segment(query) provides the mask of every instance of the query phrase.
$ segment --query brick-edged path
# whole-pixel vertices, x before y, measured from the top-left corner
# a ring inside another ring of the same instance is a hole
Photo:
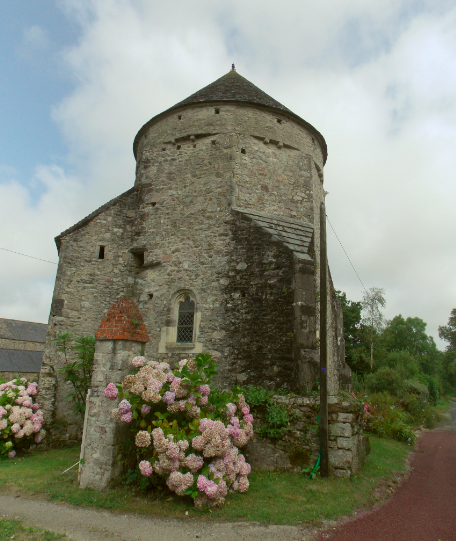
[[[373,512],[357,520],[348,522],[330,533],[325,532],[320,535],[319,540],[348,541],[456,541],[456,430],[433,430],[425,433],[420,437],[411,463],[412,471],[408,480],[401,485],[389,502]]]

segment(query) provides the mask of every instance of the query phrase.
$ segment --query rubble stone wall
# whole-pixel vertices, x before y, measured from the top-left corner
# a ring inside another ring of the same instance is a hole
[[[319,404],[319,398],[309,397],[290,397],[276,396],[275,400],[286,407],[292,420],[290,426],[280,441],[267,438],[261,439],[256,433],[253,441],[249,443],[244,453],[248,462],[257,470],[274,471],[292,471],[299,472],[304,468],[312,469],[317,460],[319,452],[318,420]],[[329,455],[330,473],[337,477],[349,477],[353,474],[357,474],[369,451],[369,445],[368,438],[363,435],[363,410],[352,398],[342,398],[331,396],[328,400]],[[262,411],[255,411],[256,420],[254,425],[257,429],[262,420]]]

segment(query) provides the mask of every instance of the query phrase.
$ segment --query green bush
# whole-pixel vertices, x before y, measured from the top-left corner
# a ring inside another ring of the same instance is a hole
[[[389,437],[406,443],[410,445],[414,444],[415,440],[415,435],[412,428],[408,423],[408,415],[403,409],[395,404],[395,398],[386,392],[382,392],[374,394],[369,397],[369,401],[371,410],[371,415],[368,428],[373,433],[381,437]]]
[[[286,406],[280,404],[273,398],[276,393],[284,394],[281,390],[277,391],[271,391],[259,386],[250,385],[242,391],[246,400],[255,412],[258,412],[258,408],[263,409],[259,416],[261,422],[256,432],[262,436],[278,439],[283,437],[291,419],[288,413]]]
[[[404,392],[414,395],[418,398],[423,405],[429,401],[429,393],[427,385],[422,383],[417,379],[409,379],[404,381],[403,388]]]
[[[71,400],[73,412],[84,419],[87,390],[90,388],[92,375],[95,349],[95,339],[93,336],[85,337],[75,337],[69,333],[57,334],[55,341],[56,349],[64,354],[65,358],[65,365],[60,369],[57,372],[63,376],[64,381],[72,386],[72,390],[64,398]],[[75,353],[77,360],[71,362],[69,356],[71,352]]]
[[[365,380],[366,388],[372,393],[387,392],[395,396],[400,396],[402,389],[402,379],[399,373],[394,369],[387,367],[383,367],[375,372],[366,376]]]

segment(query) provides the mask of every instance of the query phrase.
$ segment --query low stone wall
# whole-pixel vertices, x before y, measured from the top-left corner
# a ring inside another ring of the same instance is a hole
[[[287,408],[291,421],[281,440],[262,438],[256,433],[253,441],[249,443],[244,453],[248,461],[254,469],[266,471],[294,471],[299,472],[306,467],[312,468],[317,461],[319,450],[318,417],[320,400],[316,397],[291,397],[275,396],[276,402],[283,405]],[[338,477],[348,477],[359,472],[362,463],[369,451],[369,442],[367,436],[363,436],[363,411],[359,404],[350,397],[341,398],[334,396],[328,398],[329,460],[331,474]],[[255,421],[254,425],[257,430],[264,418],[265,411],[258,407],[254,413]]]

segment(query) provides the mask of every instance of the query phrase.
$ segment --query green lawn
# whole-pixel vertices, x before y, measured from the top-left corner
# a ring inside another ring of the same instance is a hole
[[[0,541],[9,541],[13,539],[16,541],[52,541],[65,538],[66,536],[38,528],[28,527],[24,527],[20,521],[16,520],[0,519]]]
[[[65,502],[72,505],[110,509],[123,513],[129,512],[159,517],[182,518],[186,512],[193,518],[209,518],[222,521],[251,521],[274,524],[297,524],[305,522],[315,523],[325,519],[334,519],[374,502],[374,492],[379,479],[392,477],[392,472],[404,472],[406,459],[410,452],[410,447],[395,441],[371,437],[371,453],[360,475],[352,479],[321,479],[309,480],[307,476],[289,473],[266,473],[254,472],[249,476],[250,488],[246,494],[235,493],[227,496],[225,508],[210,511],[195,509],[191,500],[183,499],[170,492],[164,492],[140,494],[131,489],[116,487],[104,492],[88,489],[80,490],[77,485],[77,475],[76,468],[65,474],[60,473],[79,459],[79,448],[43,451],[18,458],[0,461],[0,488],[2,492]]]

